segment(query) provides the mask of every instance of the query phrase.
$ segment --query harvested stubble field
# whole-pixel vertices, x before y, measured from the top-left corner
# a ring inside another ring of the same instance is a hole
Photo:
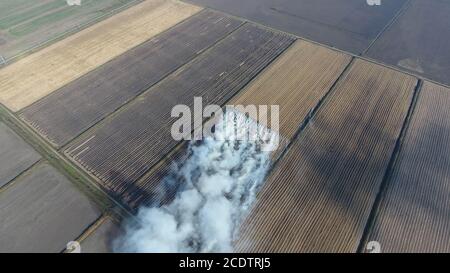
[[[67,38],[18,61],[0,70],[0,102],[13,111],[17,111],[27,106],[121,54],[176,24],[199,11],[201,8],[171,0],[147,0],[112,17],[79,32]]]
[[[229,105],[280,105],[280,134],[289,140],[293,137],[296,131],[310,112],[331,87],[350,61],[350,56],[303,41],[298,41],[289,48],[273,63],[260,74],[243,90],[230,100]],[[166,188],[161,184],[163,179],[168,175],[173,162],[184,162],[188,156],[186,148],[188,144],[186,143],[169,155],[134,185],[128,187],[126,191],[120,193],[122,201],[134,210],[143,205],[157,205],[171,199],[175,193],[175,189]]]
[[[68,84],[28,107],[19,115],[52,143],[59,147],[65,144],[96,123],[132,99],[193,58],[240,26],[242,22],[219,13],[208,10],[204,10],[169,30],[119,56],[95,70]]]
[[[250,24],[246,24],[218,44],[147,91],[131,103],[69,145],[65,152],[73,160],[102,181],[102,185],[108,189],[113,194],[134,183],[156,163],[175,147],[178,142],[173,139],[170,132],[172,124],[177,119],[171,117],[171,110],[176,105],[183,104],[193,108],[194,96],[203,97],[203,104],[224,104],[294,41],[293,37],[283,34],[276,33]]]
[[[406,10],[398,19],[374,44],[367,53],[368,56],[382,62],[400,67],[416,73],[422,74],[434,80],[450,85],[450,22],[449,18],[450,10],[450,2],[439,0],[413,0],[410,5]]]
[[[6,184],[13,179],[18,175],[26,170],[36,162],[40,159],[40,155],[36,152],[25,142],[16,134],[2,122],[0,122],[0,188]]]
[[[13,185],[4,192],[0,192],[0,218],[3,222],[0,226],[0,252],[59,252],[63,250],[68,242],[77,238],[93,223],[100,217],[101,211],[67,179],[47,163],[37,165],[15,180]]]
[[[417,80],[410,76],[358,59],[338,83],[335,90],[325,102],[279,163],[271,173],[260,192],[255,205],[241,227],[240,236],[236,243],[236,251],[265,252],[355,252],[362,235],[373,204],[403,125],[412,99]]]
[[[383,252],[450,252],[450,151],[450,89],[426,82],[423,86],[408,129],[400,150],[391,178],[388,183],[371,233],[367,239],[380,242]]]
[[[103,19],[117,11],[136,3],[141,0],[83,0],[79,6],[69,6],[66,0],[41,0],[37,1],[23,0],[2,0],[0,3],[0,54],[6,59],[10,59],[15,57],[26,51],[67,34],[68,32],[73,31],[81,26],[89,24],[97,20]]]

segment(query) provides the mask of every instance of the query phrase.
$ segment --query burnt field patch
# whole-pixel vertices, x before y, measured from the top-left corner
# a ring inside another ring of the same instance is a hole
[[[246,24],[187,65],[181,68],[156,85],[148,90],[134,101],[114,114],[73,142],[65,150],[65,154],[91,174],[98,178],[102,185],[114,195],[115,189],[134,183],[138,179],[177,145],[178,141],[173,140],[170,132],[172,124],[177,119],[171,117],[171,111],[174,106],[181,104],[193,107],[194,97],[203,97],[203,104],[224,104],[283,51],[292,44],[294,38],[288,35],[277,33],[250,24]]]
[[[380,185],[382,181],[411,103],[417,80],[413,77],[364,61],[356,60],[346,75],[337,83],[336,88],[292,145],[280,162],[271,173],[258,195],[256,203],[241,226],[240,235],[236,243],[236,250],[246,252],[356,252]]]
[[[280,134],[289,142],[310,112],[326,94],[350,61],[350,56],[299,40],[288,49],[267,68],[262,72],[243,90],[233,97],[229,104],[234,105],[280,105],[279,129]],[[180,182],[173,178],[173,163],[180,167],[190,158],[189,149],[189,142],[182,143],[142,178],[137,182],[122,188],[116,188],[115,192],[120,195],[121,201],[134,211],[143,206],[158,206],[172,200],[177,190],[181,185],[175,185],[170,186],[164,185],[165,179],[171,179]],[[287,143],[280,143],[276,152],[272,155],[274,159],[281,153]],[[262,125],[270,126],[269,124]]]
[[[99,121],[113,112],[163,78],[239,27],[242,22],[217,12],[205,10],[182,23],[112,60],[104,65],[50,94],[22,111],[19,116],[57,147],[62,146]]]

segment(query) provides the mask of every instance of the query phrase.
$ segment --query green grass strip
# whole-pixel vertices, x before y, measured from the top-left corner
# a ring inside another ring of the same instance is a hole
[[[24,24],[19,25],[9,30],[9,33],[17,37],[23,36],[32,33],[40,28],[45,25],[55,23],[80,12],[86,9],[95,5],[97,1],[87,0],[83,1],[81,6],[68,6],[55,12],[42,17],[37,18]]]
[[[10,16],[11,14],[16,13],[20,10],[22,10],[26,7],[29,8],[34,5],[30,4],[30,0],[1,0],[0,3],[0,19],[4,17],[5,16]],[[37,4],[35,3],[34,3],[35,6]]]
[[[0,19],[0,29],[7,29],[39,16],[45,13],[67,5],[64,0],[55,0],[57,1],[50,2],[36,7],[18,14],[13,13],[8,16],[4,18]]]

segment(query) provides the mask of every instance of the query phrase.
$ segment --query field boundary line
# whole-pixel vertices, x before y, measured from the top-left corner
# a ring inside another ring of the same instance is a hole
[[[2,67],[7,65],[7,61],[6,60],[3,56],[3,55],[0,54],[0,66],[2,66]]]
[[[97,232],[99,228],[109,220],[114,223],[114,224],[120,228],[122,228],[121,223],[123,219],[119,219],[118,220],[117,215],[109,213],[110,212],[105,212],[90,225],[82,231],[80,235],[73,240],[81,244],[89,237]],[[63,249],[60,253],[67,253],[67,249]],[[112,251],[113,253],[113,249],[109,249]],[[130,220],[131,218],[129,219],[126,220]]]
[[[42,165],[46,163],[47,162],[42,156],[41,158],[26,169],[21,172],[5,184],[4,185],[0,187],[0,195],[2,194],[10,188],[14,186],[18,181],[19,180],[26,176],[36,168],[39,166],[37,165]]]
[[[394,16],[383,28],[364,51],[359,54],[361,55],[365,55],[373,46],[378,39],[397,22],[400,17],[411,7],[412,3],[412,1],[411,0],[407,0],[399,10]]]
[[[291,147],[297,139],[299,139],[309,124],[313,122],[312,120],[315,116],[318,111],[325,106],[327,102],[329,102],[330,98],[337,88],[340,83],[349,73],[356,59],[353,55],[350,60],[343,70],[326,93],[322,97],[313,108],[311,108],[309,113],[299,125],[296,131],[293,135],[284,149],[276,159],[267,172],[266,179],[278,165],[289,151]]]
[[[107,213],[104,213],[91,224],[86,228],[82,231],[80,235],[73,240],[77,242],[81,243],[91,235],[97,231],[99,227],[103,224],[109,219],[113,221],[117,222],[112,216]],[[60,253],[67,253],[67,249],[65,248],[60,251]]]
[[[374,226],[375,221],[377,220],[382,201],[384,200],[386,190],[391,181],[392,176],[395,168],[398,162],[398,158],[401,151],[403,145],[403,141],[408,131],[409,126],[411,122],[413,114],[417,104],[423,84],[423,80],[418,79],[415,87],[413,91],[413,95],[407,114],[405,118],[400,132],[397,139],[382,180],[379,187],[375,200],[373,204],[367,221],[364,230],[357,247],[357,253],[364,253],[365,247],[368,242],[369,238]]]

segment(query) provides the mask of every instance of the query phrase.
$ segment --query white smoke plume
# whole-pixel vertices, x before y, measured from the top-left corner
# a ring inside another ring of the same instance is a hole
[[[82,2],[82,0],[66,0],[66,3],[70,6],[80,6]]]
[[[233,240],[237,234],[239,224],[253,203],[257,191],[263,182],[270,163],[271,152],[261,149],[261,144],[270,145],[276,141],[278,136],[266,128],[258,125],[253,121],[241,114],[233,112],[228,112],[217,126],[213,135],[205,138],[199,143],[191,143],[189,147],[189,156],[187,160],[178,163],[176,169],[167,177],[173,185],[182,182],[183,186],[178,191],[173,201],[160,207],[145,207],[140,209],[137,215],[139,224],[129,225],[125,228],[125,235],[115,241],[115,250],[119,252],[233,252]],[[252,126],[258,126],[258,131],[267,138],[259,141],[249,140],[242,140],[241,136],[249,130],[253,130]]]

